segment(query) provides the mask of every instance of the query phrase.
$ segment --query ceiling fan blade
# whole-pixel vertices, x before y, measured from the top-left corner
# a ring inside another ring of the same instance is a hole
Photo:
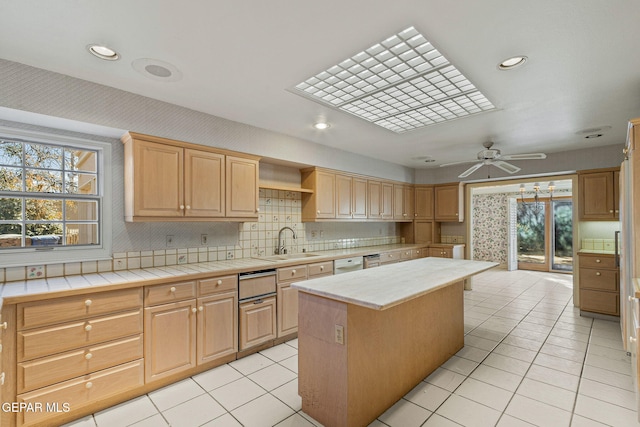
[[[468,161],[453,162],[449,163],[441,164],[440,167],[452,166],[453,165],[463,164],[475,162],[478,160],[470,160]]]
[[[477,170],[483,166],[485,164],[482,162],[480,163],[478,163],[468,169],[458,176],[460,178],[464,178],[470,175]]]
[[[525,160],[544,159],[547,157],[546,154],[542,153],[528,153],[526,154],[517,154],[500,156],[501,161],[502,160]]]
[[[521,170],[521,168],[501,160],[497,160],[490,163],[492,165],[502,170],[511,174],[515,173]]]

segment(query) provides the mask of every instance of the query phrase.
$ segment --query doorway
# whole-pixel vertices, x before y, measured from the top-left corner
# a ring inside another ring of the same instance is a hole
[[[517,217],[516,228],[518,269],[560,272],[572,272],[573,256],[573,204],[571,198],[541,199],[537,200],[531,199],[519,199],[517,205]]]

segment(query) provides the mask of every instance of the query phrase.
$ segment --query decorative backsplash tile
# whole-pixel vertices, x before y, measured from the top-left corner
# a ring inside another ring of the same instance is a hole
[[[401,237],[393,235],[382,235],[384,230],[393,230],[386,225],[378,226],[371,224],[364,234],[370,234],[366,237],[340,238],[324,238],[324,231],[314,231],[307,238],[305,224],[301,220],[301,194],[296,192],[260,189],[260,214],[257,222],[238,223],[238,239],[236,245],[215,246],[120,252],[114,253],[112,260],[73,262],[43,266],[20,267],[0,269],[0,283],[20,280],[94,273],[186,264],[191,263],[226,260],[273,255],[278,245],[278,233],[284,227],[289,227],[295,231],[296,239],[290,230],[283,231],[283,242],[288,253],[310,252],[401,243]],[[334,232],[329,234],[343,234],[345,230],[333,229],[334,224],[323,225]],[[453,241],[462,242],[464,236],[446,236]],[[320,225],[314,224],[314,230],[323,229]],[[380,232],[379,236],[369,237],[375,232]]]
[[[613,252],[615,249],[615,239],[600,239],[586,238],[581,240],[581,249],[588,250],[598,250],[609,251]]]

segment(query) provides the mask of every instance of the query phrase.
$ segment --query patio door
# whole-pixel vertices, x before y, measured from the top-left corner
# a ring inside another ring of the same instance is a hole
[[[536,202],[532,199],[518,200],[517,219],[517,245],[518,269],[545,271],[572,272],[572,202],[570,198],[541,199]]]

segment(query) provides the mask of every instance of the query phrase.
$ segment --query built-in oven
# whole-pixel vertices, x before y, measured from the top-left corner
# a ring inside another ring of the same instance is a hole
[[[239,289],[239,350],[241,351],[276,338],[277,334],[276,319],[276,269],[264,270],[240,273],[238,285]]]

